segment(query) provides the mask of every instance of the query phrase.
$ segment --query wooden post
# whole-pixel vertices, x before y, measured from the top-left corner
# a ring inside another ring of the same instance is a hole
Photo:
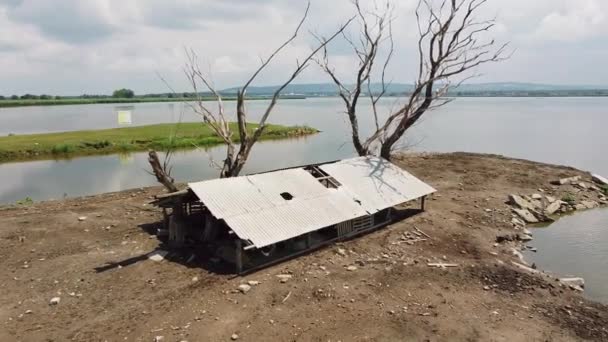
[[[425,211],[425,204],[426,196],[423,196],[421,199],[421,210],[424,211]]]
[[[236,242],[236,273],[241,275],[243,266],[242,263],[242,241],[241,239],[237,237]]]

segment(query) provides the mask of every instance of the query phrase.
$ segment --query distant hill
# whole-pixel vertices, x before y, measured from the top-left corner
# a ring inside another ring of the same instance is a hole
[[[449,95],[458,96],[493,96],[497,95],[512,96],[528,96],[545,95],[566,96],[570,94],[577,96],[608,96],[608,86],[604,87],[580,85],[559,85],[528,83],[507,82],[498,82],[494,83],[486,83],[464,84],[457,88],[452,88]],[[287,86],[282,92],[283,95],[323,96],[334,96],[338,94],[338,88],[332,83],[317,83],[313,84],[292,84]],[[248,96],[267,96],[273,94],[279,86],[253,86],[248,88]],[[414,85],[401,83],[392,83],[387,90],[387,94],[392,95],[397,95],[411,92]],[[223,90],[221,94],[228,95],[233,95],[237,93],[239,87],[234,87]],[[381,84],[375,83],[370,86],[373,93],[378,93],[381,89]]]

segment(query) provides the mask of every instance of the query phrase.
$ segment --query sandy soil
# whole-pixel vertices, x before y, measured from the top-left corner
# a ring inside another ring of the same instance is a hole
[[[172,252],[161,262],[149,260],[146,255],[163,244],[151,233],[160,224],[161,213],[147,204],[161,189],[149,188],[76,199],[39,203],[26,207],[0,208],[0,341],[152,341],[160,335],[163,341],[230,341],[235,333],[240,341],[539,341],[608,340],[608,307],[585,300],[579,293],[561,286],[552,278],[519,272],[510,262],[517,260],[508,244],[495,245],[496,235],[517,232],[510,223],[513,214],[505,202],[509,193],[531,194],[541,188],[559,198],[566,188],[553,188],[548,182],[559,177],[582,175],[589,181],[590,175],[573,169],[491,156],[466,154],[406,155],[396,162],[440,190],[428,203],[427,211],[365,236],[321,250],[241,278],[209,272],[195,250]],[[415,227],[432,238],[408,244],[403,233],[413,234]],[[246,293],[237,292],[237,286],[248,281],[260,281]],[[441,269],[427,266],[428,262],[456,263],[458,267]],[[279,281],[278,274],[289,274],[293,277],[285,282]],[[48,304],[53,297],[61,298],[57,305]],[[357,270],[346,270],[355,264]]]

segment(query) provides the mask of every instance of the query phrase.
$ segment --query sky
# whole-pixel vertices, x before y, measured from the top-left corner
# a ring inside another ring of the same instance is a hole
[[[184,48],[190,48],[197,52],[200,64],[218,88],[236,86],[243,83],[264,57],[291,35],[306,6],[306,1],[284,0],[0,0],[0,95],[29,93],[58,95],[109,94],[115,89],[124,87],[133,89],[137,94],[169,91],[169,86],[177,91],[191,91],[182,69],[186,61]],[[497,24],[492,33],[497,42],[509,42],[514,54],[507,61],[482,67],[478,72],[483,75],[472,82],[530,82],[555,84],[608,85],[608,0],[489,0],[477,16],[481,18],[496,18]],[[258,85],[280,84],[315,44],[312,34],[329,35],[355,12],[349,0],[311,0],[311,9],[302,33],[256,81]],[[414,14],[416,0],[394,0],[394,30],[396,53],[389,71],[393,82],[411,83],[414,79],[417,62],[414,46],[417,36]],[[354,74],[355,57],[342,40],[330,46],[330,59],[337,71],[347,79]],[[328,77],[312,64],[295,83],[329,82]],[[374,0],[361,0],[368,4]]]

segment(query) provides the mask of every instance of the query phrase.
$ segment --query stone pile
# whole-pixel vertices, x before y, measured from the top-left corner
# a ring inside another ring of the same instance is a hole
[[[594,175],[592,179],[597,185],[590,182],[583,181],[581,176],[568,177],[550,182],[555,185],[554,190],[566,190],[567,194],[560,199],[554,197],[549,195],[541,194],[521,195],[513,194],[509,195],[508,203],[510,204],[515,215],[511,223],[518,228],[529,223],[551,222],[555,221],[550,217],[557,214],[567,213],[577,210],[593,209],[608,204],[608,197],[605,190],[608,185],[604,183],[605,179],[600,176]]]

